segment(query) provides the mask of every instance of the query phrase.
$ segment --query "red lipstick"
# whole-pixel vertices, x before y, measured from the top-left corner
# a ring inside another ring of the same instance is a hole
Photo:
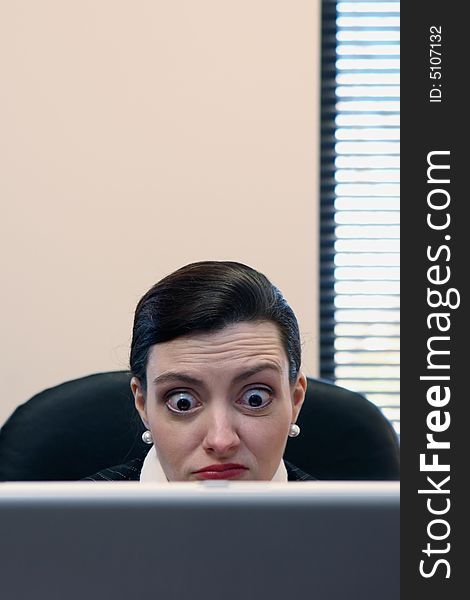
[[[201,468],[193,473],[200,479],[229,479],[236,478],[242,475],[247,469],[244,465],[233,463],[217,463]]]

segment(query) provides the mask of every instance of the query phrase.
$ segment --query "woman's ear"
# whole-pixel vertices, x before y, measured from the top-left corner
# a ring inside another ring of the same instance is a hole
[[[145,398],[144,393],[140,381],[136,376],[131,378],[130,385],[134,399],[135,407],[138,412],[143,423],[145,427],[149,428],[148,424],[146,406]]]
[[[292,392],[292,423],[296,422],[305,398],[307,386],[307,380],[305,376],[302,372],[299,372],[297,379],[293,387]]]

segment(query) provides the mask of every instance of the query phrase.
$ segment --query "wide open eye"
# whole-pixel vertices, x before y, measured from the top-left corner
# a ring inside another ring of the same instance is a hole
[[[250,408],[257,409],[265,408],[267,406],[271,403],[272,399],[271,393],[267,389],[261,388],[251,388],[242,394],[240,402],[243,406]]]
[[[181,413],[190,412],[195,409],[198,405],[197,401],[192,395],[187,392],[177,392],[170,395],[166,400],[166,404],[170,410],[177,413]]]

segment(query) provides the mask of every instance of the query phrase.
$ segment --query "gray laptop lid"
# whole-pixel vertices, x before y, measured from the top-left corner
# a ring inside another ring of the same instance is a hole
[[[395,600],[399,598],[399,490],[397,482],[293,482],[288,484],[217,482],[191,484],[147,485],[126,483],[50,483],[0,484],[0,596],[6,600],[37,599],[41,600],[128,599],[252,599],[284,600],[288,597],[331,600]]]

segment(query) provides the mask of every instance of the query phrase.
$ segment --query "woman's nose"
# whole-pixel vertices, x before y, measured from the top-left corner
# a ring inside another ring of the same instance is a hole
[[[221,413],[217,413],[207,415],[206,431],[203,443],[203,447],[207,452],[211,452],[222,457],[226,455],[229,456],[237,450],[240,444],[240,439],[236,429],[235,423],[231,416],[225,412]]]

